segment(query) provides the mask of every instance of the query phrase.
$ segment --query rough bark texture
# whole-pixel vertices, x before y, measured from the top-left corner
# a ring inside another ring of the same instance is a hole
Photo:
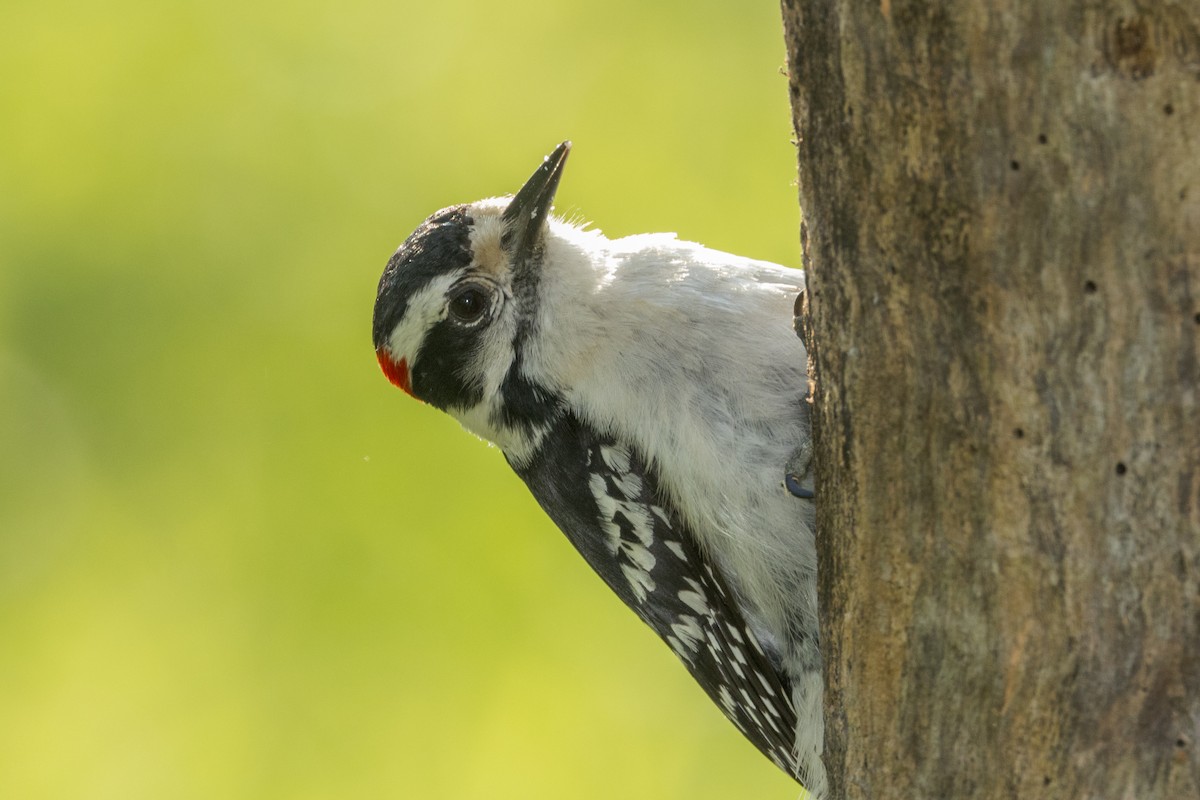
[[[809,337],[815,368],[815,432],[827,692],[827,759],[836,798],[1200,798],[1200,2],[1018,1],[783,0],[812,316]]]

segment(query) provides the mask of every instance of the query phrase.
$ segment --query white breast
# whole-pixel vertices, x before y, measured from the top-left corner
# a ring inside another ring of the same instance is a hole
[[[591,425],[618,433],[637,447],[656,467],[664,487],[705,550],[717,561],[736,588],[760,612],[762,624],[779,639],[787,619],[799,617],[816,629],[815,597],[797,597],[796,585],[814,585],[815,559],[811,529],[811,504],[799,503],[782,488],[783,466],[802,438],[801,398],[806,389],[806,351],[791,329],[792,304],[803,285],[802,272],[711,250],[661,234],[614,240],[555,226],[546,255],[538,346],[529,354],[528,373],[561,389],[576,412]]]

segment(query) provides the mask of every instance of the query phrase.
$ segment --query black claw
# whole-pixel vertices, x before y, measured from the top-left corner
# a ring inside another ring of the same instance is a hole
[[[816,496],[813,491],[802,487],[799,478],[793,474],[787,473],[785,476],[785,485],[789,492],[795,496],[804,499],[812,499]]]

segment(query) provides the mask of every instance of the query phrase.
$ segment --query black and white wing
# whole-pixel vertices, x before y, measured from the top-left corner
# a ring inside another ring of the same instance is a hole
[[[720,571],[704,556],[692,535],[665,502],[654,475],[635,450],[611,436],[597,434],[568,413],[558,418],[542,439],[538,452],[525,466],[512,465],[531,490],[537,501],[609,587],[668,644],[713,701],[758,749],[792,777],[796,777],[796,760],[793,750],[796,721],[789,683],[774,655],[755,637]]]

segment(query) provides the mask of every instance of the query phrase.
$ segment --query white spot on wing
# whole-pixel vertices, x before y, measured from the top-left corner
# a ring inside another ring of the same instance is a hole
[[[673,540],[665,540],[664,543],[667,548],[682,562],[687,563],[688,560],[680,542]]]
[[[765,654],[758,642],[756,636],[750,635],[748,638],[751,645],[757,653],[761,656],[765,657]]]
[[[643,545],[636,543],[623,543],[623,549],[626,556],[638,567],[647,572],[653,569],[656,563],[654,555]]]
[[[619,474],[625,475],[630,473],[631,463],[630,454],[628,448],[606,445],[602,445],[600,449],[601,456],[605,463],[610,469]]]
[[[731,695],[727,686],[723,685],[718,689],[718,698],[722,707],[730,717],[735,717],[734,711],[735,709],[734,699]]]
[[[680,615],[679,621],[671,626],[672,631],[691,654],[697,653],[700,643],[703,639],[703,634],[698,619],[689,615]]]
[[[636,500],[644,490],[641,477],[631,471],[632,461],[629,449],[622,447],[604,445],[593,451],[589,459],[589,465],[595,471],[589,476],[589,487],[601,516],[600,525],[607,535],[607,543],[610,551],[623,561],[621,569],[638,602],[644,602],[649,594],[656,589],[656,584],[650,574],[658,561],[650,550],[655,541],[652,517],[648,509]],[[637,540],[631,541],[624,537],[628,530]],[[597,465],[595,456],[598,451],[603,466]]]
[[[689,664],[693,661],[692,653],[687,650],[679,639],[672,635],[668,635],[664,638],[668,645],[677,657]]]
[[[643,489],[643,485],[640,477],[632,473],[627,474],[617,474],[612,477],[618,489],[626,499],[633,499],[640,496]]]
[[[745,655],[742,649],[736,645],[731,644],[729,649],[738,664],[744,665],[748,663]],[[740,669],[738,674],[741,674]]]
[[[680,590],[678,594],[679,599],[683,602],[690,608],[700,614],[706,616],[710,615],[711,611],[703,595],[698,591]]]
[[[656,586],[649,573],[628,564],[622,564],[621,569],[631,587],[638,602],[644,602],[650,592],[654,591]]]

